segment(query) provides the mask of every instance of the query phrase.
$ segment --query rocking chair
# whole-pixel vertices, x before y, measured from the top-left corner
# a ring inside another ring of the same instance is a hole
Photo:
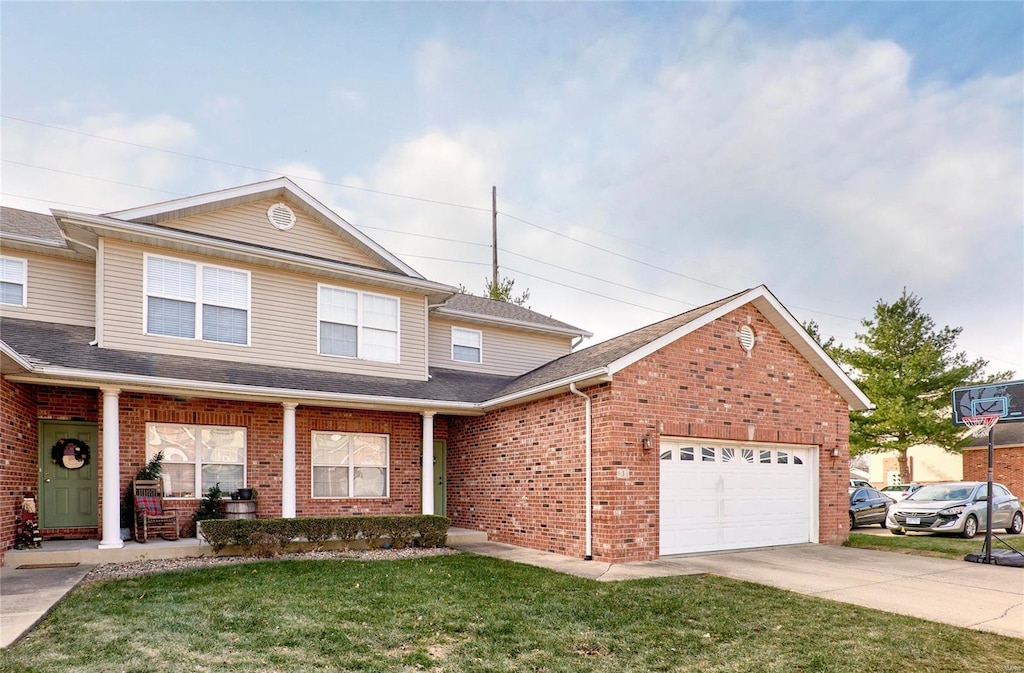
[[[158,535],[168,540],[179,540],[179,529],[178,510],[165,509],[163,505],[163,483],[158,480],[134,480],[133,489],[135,508],[135,541],[145,543],[147,539]]]

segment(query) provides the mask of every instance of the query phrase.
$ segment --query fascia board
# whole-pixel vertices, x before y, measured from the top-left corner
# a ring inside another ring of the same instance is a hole
[[[569,329],[518,320],[492,316],[484,314],[455,310],[441,307],[433,310],[434,313],[447,317],[480,323],[517,328],[532,331],[559,335],[592,337],[593,333],[580,329]]]
[[[287,178],[283,177],[271,180],[159,203],[137,208],[106,213],[108,217],[124,220],[142,219],[168,215],[179,211],[210,206],[235,199],[249,197],[259,198],[275,196],[285,192],[317,213],[339,229],[356,239],[367,251],[412,277],[423,279],[423,276],[328,208]]]
[[[312,260],[300,254],[261,248],[240,242],[210,239],[201,235],[173,229],[154,229],[151,225],[72,212],[54,210],[54,215],[61,224],[75,225],[98,234],[102,232],[106,235],[127,233],[150,238],[156,241],[170,241],[193,246],[196,252],[202,254],[204,250],[221,250],[238,254],[295,265],[318,272],[332,272],[372,282],[396,284],[418,291],[451,295],[459,290],[454,287],[424,279],[420,276],[412,277],[402,276],[389,272],[318,260]]]
[[[873,404],[849,377],[806,332],[793,316],[765,286],[761,285],[739,295],[730,301],[607,365],[610,373],[614,374],[620,371],[685,336],[709,324],[748,303],[753,304],[787,339],[829,383],[840,394],[853,410],[864,410],[873,408]]]
[[[25,370],[31,372],[35,370],[35,367],[19,353],[9,346],[6,342],[0,341],[0,353],[1,353],[8,357]]]
[[[553,395],[559,392],[561,388],[567,389],[571,383],[590,385],[596,383],[610,381],[611,377],[606,367],[602,367],[569,376],[510,394],[488,400],[479,405],[485,411],[495,408],[528,401]]]
[[[269,402],[293,401],[300,404],[375,409],[389,409],[406,411],[429,410],[439,413],[466,415],[483,415],[479,404],[436,400],[335,393],[316,391],[274,388],[267,386],[250,386],[202,381],[92,371],[61,367],[40,367],[34,368],[33,375],[12,375],[5,378],[16,382],[95,387],[108,386],[137,391],[149,391],[165,394],[195,397],[199,393],[206,396],[228,399],[246,399]]]

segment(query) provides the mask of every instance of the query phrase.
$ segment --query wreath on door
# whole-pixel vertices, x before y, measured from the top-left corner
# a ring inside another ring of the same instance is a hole
[[[90,447],[84,442],[75,438],[64,438],[58,440],[51,449],[51,457],[54,463],[68,469],[79,469],[88,464],[91,456]]]

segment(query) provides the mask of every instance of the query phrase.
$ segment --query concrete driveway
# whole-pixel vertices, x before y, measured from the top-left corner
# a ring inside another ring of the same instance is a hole
[[[467,551],[548,568],[601,581],[610,581],[707,573],[776,587],[797,593],[1024,639],[1024,573],[1022,569],[827,545],[808,544],[734,552],[661,558],[657,561],[613,564],[588,561],[491,542],[457,546]]]

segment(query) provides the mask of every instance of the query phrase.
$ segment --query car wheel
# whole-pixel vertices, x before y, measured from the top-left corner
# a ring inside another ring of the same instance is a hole
[[[1024,514],[1021,512],[1016,512],[1012,519],[1011,526],[1005,529],[1008,534],[1020,534],[1024,528]]]
[[[905,535],[905,531],[897,528],[898,529],[889,529],[892,534],[900,536]]]
[[[978,531],[978,523],[976,518],[973,514],[968,516],[967,520],[965,521],[964,528],[961,534],[961,537],[968,539],[974,538]]]
[[[856,526],[856,522],[854,514],[850,511],[849,516],[850,530],[853,530]]]

